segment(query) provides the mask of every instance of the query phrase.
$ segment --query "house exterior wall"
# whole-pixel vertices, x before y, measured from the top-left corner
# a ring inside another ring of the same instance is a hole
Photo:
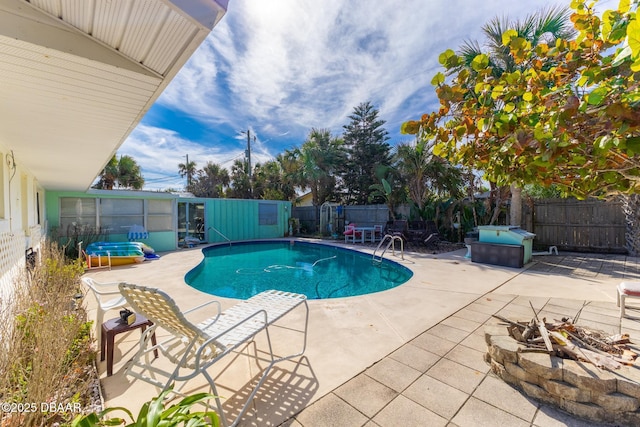
[[[313,197],[312,193],[309,192],[297,198],[295,205],[297,207],[304,207],[313,206]]]
[[[39,251],[43,230],[45,226],[43,197],[44,191],[39,185],[35,176],[21,164],[20,159],[15,157],[8,147],[0,143],[0,298],[7,298],[14,282],[25,269],[25,255],[27,250]]]
[[[26,249],[39,251],[42,237],[48,229],[47,217],[57,226],[59,207],[56,198],[45,192],[54,189],[85,190],[92,180],[226,12],[228,1],[158,0],[139,2],[110,2],[101,8],[87,9],[84,2],[37,1],[31,2],[0,0],[0,36],[3,40],[0,56],[3,72],[2,129],[0,133],[0,304],[6,302],[5,290],[10,290],[18,275],[25,271]],[[160,246],[170,241],[175,246],[175,233],[170,230],[153,236]],[[55,212],[46,212],[46,206],[56,207]],[[69,153],[73,153],[74,164],[69,163]]]

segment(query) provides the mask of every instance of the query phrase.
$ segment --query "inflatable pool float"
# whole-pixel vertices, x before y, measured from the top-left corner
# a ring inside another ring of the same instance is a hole
[[[141,263],[146,259],[145,248],[149,253],[149,255],[155,255],[152,248],[137,242],[96,242],[87,246],[86,251],[88,264],[92,267],[104,266],[109,265],[114,266]]]
[[[128,248],[138,249],[145,254],[154,254],[155,250],[151,247],[141,242],[95,242],[88,245],[86,249],[87,252],[94,250],[98,250],[107,249],[115,247],[119,250],[130,249]]]
[[[102,255],[96,254],[88,254],[88,259],[92,267],[97,267],[110,265],[112,266],[116,266],[140,263],[144,262],[146,258],[144,255],[138,256],[112,256],[109,254]]]

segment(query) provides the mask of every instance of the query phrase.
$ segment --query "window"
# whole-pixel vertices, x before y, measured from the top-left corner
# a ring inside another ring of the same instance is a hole
[[[115,198],[60,198],[60,232],[66,234],[70,225],[85,227],[99,227],[112,234],[126,234],[132,225],[139,225],[145,227],[147,231],[172,231],[174,219],[172,200],[151,200]],[[38,192],[35,197],[40,197]],[[39,207],[39,201],[35,202]]]
[[[278,211],[278,205],[271,203],[259,203],[259,225],[277,225]]]
[[[147,231],[169,231],[173,230],[173,206],[171,200],[148,200],[147,205]]]
[[[144,226],[144,204],[142,199],[99,199],[100,209],[100,225],[103,229],[107,229],[112,233],[127,233],[129,228],[133,225],[137,225]]]
[[[96,199],[90,198],[60,198],[60,233],[65,236],[70,226],[77,227],[83,227],[87,226],[92,227],[96,227]]]

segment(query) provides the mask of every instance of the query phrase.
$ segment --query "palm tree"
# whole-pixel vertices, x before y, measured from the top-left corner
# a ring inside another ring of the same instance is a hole
[[[112,190],[116,183],[118,172],[118,161],[116,155],[114,155],[105,166],[100,176],[99,180],[94,187],[100,189]]]
[[[135,160],[130,156],[124,155],[119,159],[114,155],[107,164],[103,170],[98,181],[94,187],[100,189],[112,190],[116,186],[120,188],[142,189],[144,184],[144,180],[139,166]]]
[[[370,186],[371,192],[369,196],[371,200],[383,200],[386,205],[393,220],[396,220],[396,207],[406,201],[406,189],[403,183],[402,177],[397,169],[390,166],[380,165],[376,168],[376,176],[380,182]]]
[[[277,155],[276,160],[279,165],[281,173],[281,179],[282,191],[286,198],[286,200],[295,201],[296,197],[297,178],[299,174],[299,164],[292,150],[285,150],[285,152]]]
[[[294,150],[294,154],[297,158],[299,163],[299,173],[297,177],[300,187],[311,189],[313,206],[320,206],[326,201],[337,200],[338,196],[336,175],[346,160],[346,153],[343,140],[332,136],[330,130],[313,128],[310,132],[308,137],[300,149]]]
[[[230,177],[230,187],[227,192],[227,197],[241,199],[251,199],[251,184],[247,170],[247,162],[236,158],[231,168]]]
[[[196,166],[196,162],[188,160],[188,154],[185,163],[178,163],[179,173],[181,177],[187,177],[187,188],[186,186],[187,191],[191,191],[192,179],[196,175],[197,171]]]
[[[253,197],[269,200],[291,200],[295,194],[295,189],[285,182],[283,170],[279,161],[275,159],[266,162],[262,164],[258,163],[255,167],[253,177],[254,182],[253,191]]]
[[[398,169],[407,182],[407,186],[409,198],[415,205],[421,216],[423,215],[425,204],[430,197],[434,196],[459,197],[463,186],[462,170],[451,165],[448,161],[432,154],[432,144],[424,140],[420,140],[413,144],[398,144],[395,157]]]
[[[118,164],[118,177],[117,179],[119,187],[130,188],[138,190],[143,188],[144,183],[144,179],[141,174],[141,169],[135,160],[131,156],[125,155],[120,157]]]
[[[458,71],[462,68],[466,68],[472,71],[471,64],[475,57],[484,53],[489,57],[489,64],[495,76],[499,76],[506,72],[515,72],[518,68],[508,46],[504,46],[502,40],[503,33],[510,29],[515,30],[519,36],[531,43],[532,49],[543,43],[551,45],[559,39],[567,40],[575,37],[575,31],[570,20],[571,10],[565,7],[556,6],[541,10],[520,20],[511,21],[506,17],[495,17],[481,28],[486,40],[485,45],[488,52],[483,52],[477,41],[466,41],[460,49],[458,54],[464,58],[464,64],[452,71]]]
[[[488,51],[489,65],[494,76],[499,77],[504,73],[517,71],[519,67],[511,54],[509,47],[504,45],[502,41],[502,34],[509,29],[515,30],[518,36],[528,41],[533,48],[544,43],[552,45],[559,39],[568,40],[575,36],[575,30],[570,21],[571,10],[565,7],[556,6],[541,10],[520,20],[510,21],[505,17],[496,17],[483,26],[482,30],[486,40],[485,45]],[[463,64],[451,72],[457,72],[464,68],[474,73],[471,64],[474,58],[483,53],[477,41],[467,41],[460,49],[459,53],[464,59]],[[521,194],[521,187],[515,183],[511,184],[511,224],[519,226],[522,205]]]
[[[228,171],[217,164],[210,162],[208,162],[202,169],[197,171],[197,176],[192,183],[191,187],[191,191],[196,197],[219,198],[224,196],[224,189],[230,184],[230,179]]]
[[[416,206],[419,212],[422,212],[429,190],[426,184],[426,168],[432,155],[428,151],[426,142],[421,140],[414,145],[408,144],[401,144],[396,147],[396,161],[399,169],[402,175],[406,179],[409,198]]]

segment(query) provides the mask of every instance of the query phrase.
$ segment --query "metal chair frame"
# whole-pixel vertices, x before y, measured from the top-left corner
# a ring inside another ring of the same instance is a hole
[[[201,374],[205,377],[210,386],[216,402],[216,409],[224,426],[236,426],[242,417],[272,368],[277,363],[303,355],[306,348],[309,314],[307,301],[304,295],[272,290],[260,293],[231,307],[223,312],[218,301],[210,301],[183,313],[172,298],[161,290],[132,284],[122,283],[119,289],[135,311],[141,313],[155,324],[142,334],[138,352],[127,365],[125,374],[153,384],[164,391],[170,388],[176,382],[184,382]],[[255,336],[265,331],[269,352],[268,365],[234,421],[230,425],[225,415],[214,379],[206,370],[215,363],[242,345],[253,341]],[[304,307],[305,313],[304,328],[298,331],[303,334],[302,350],[288,356],[278,357],[274,355],[269,327],[297,307]],[[148,354],[157,349],[175,364],[175,370],[169,372],[152,365]],[[212,305],[216,308],[216,315],[196,325],[188,320],[184,315]],[[173,334],[168,340],[149,346],[151,335],[159,327]],[[165,377],[165,382],[145,374],[146,371]]]

